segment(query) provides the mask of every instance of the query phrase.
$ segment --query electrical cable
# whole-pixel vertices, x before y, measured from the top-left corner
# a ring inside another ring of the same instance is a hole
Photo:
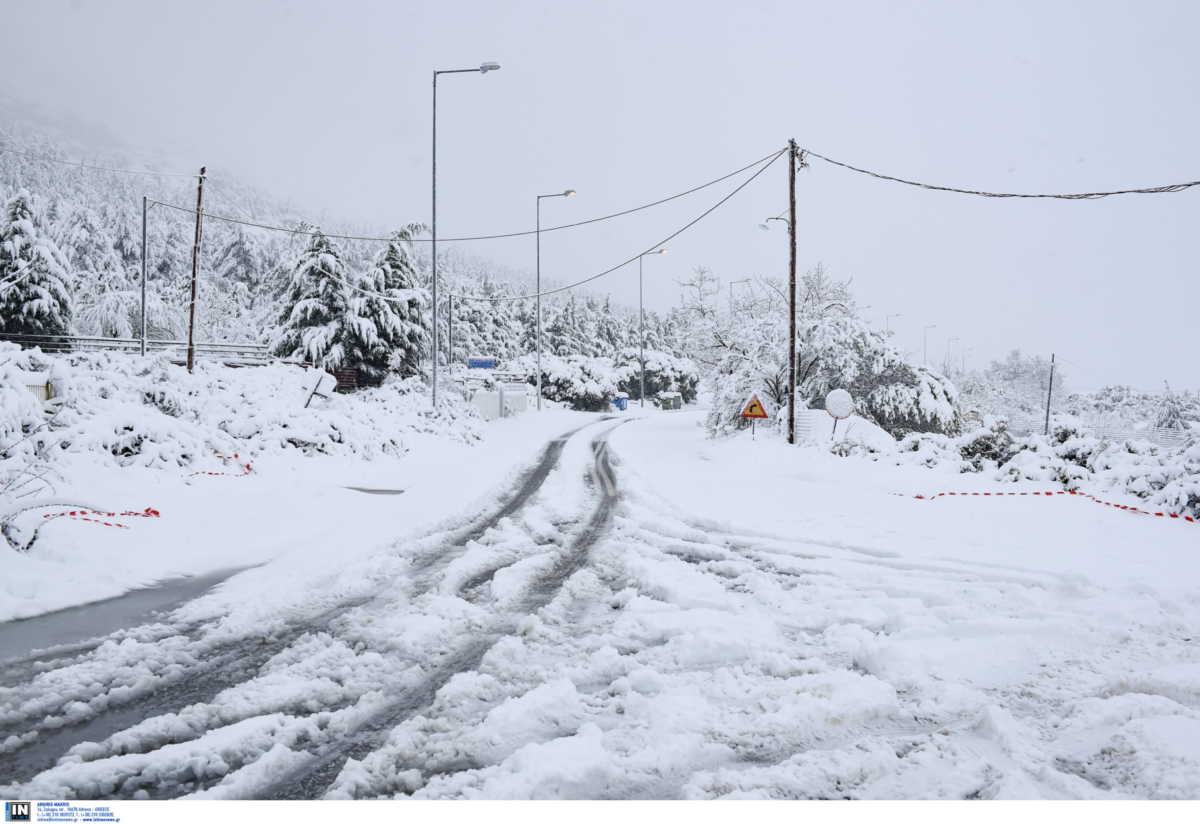
[[[1200,180],[1196,181],[1158,186],[1107,191],[1076,193],[1009,193],[985,191],[930,184],[906,179],[854,166],[825,156],[809,149],[801,149],[801,164],[805,155],[810,155],[830,164],[879,179],[931,190],[942,191],[993,198],[1057,199],[1074,200],[1098,199],[1117,195],[1134,194],[1152,194],[1177,192],[1200,185]]]
[[[451,293],[452,297],[461,299],[496,303],[530,299],[554,294],[569,290],[596,280],[618,270],[660,247],[689,229],[741,191],[789,150],[785,147],[770,158],[768,162],[742,183],[702,213],[679,229],[623,262],[601,272],[566,285],[536,293],[517,296],[493,297],[471,296]]]
[[[84,169],[114,173],[132,174],[163,177],[198,178],[199,173],[162,172],[101,166],[83,163],[82,161],[73,161],[36,154],[0,146],[0,153],[8,153],[27,158]]]
[[[581,221],[544,228],[539,231],[544,233],[583,226],[627,215],[672,201],[689,195],[727,180],[751,169],[769,160],[773,161],[779,154],[772,153],[736,170],[682,192],[631,208]],[[312,236],[318,231],[284,227],[210,213],[205,211],[206,218],[265,230]],[[538,229],[505,233],[439,238],[438,243],[445,243],[503,239],[535,235]],[[336,240],[386,242],[392,238],[388,237],[327,233],[321,232],[325,237]],[[194,215],[196,210],[153,199],[151,202],[178,211]],[[412,242],[432,242],[432,238],[413,238]]]

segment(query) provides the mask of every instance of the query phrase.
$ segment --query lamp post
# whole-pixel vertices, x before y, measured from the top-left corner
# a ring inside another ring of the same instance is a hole
[[[902,314],[898,313],[887,315],[885,317],[885,334],[890,334],[890,319],[893,317],[902,317]]]
[[[659,248],[659,249],[643,253],[638,259],[639,267],[639,343],[641,372],[640,377],[640,407],[645,408],[645,357],[644,353],[645,335],[644,295],[643,288],[643,258],[647,255],[655,254],[659,255],[667,253],[667,248]]]
[[[536,286],[535,290],[536,310],[536,335],[537,355],[536,362],[537,376],[536,380],[537,400],[537,408],[540,412],[542,406],[542,371],[541,366],[542,344],[542,323],[540,261],[540,203],[543,198],[575,196],[576,190],[568,189],[563,192],[536,196]]]
[[[936,328],[936,324],[925,325],[923,329],[923,362],[926,367],[928,365],[927,350],[927,334],[929,329]]]
[[[497,62],[484,62],[477,68],[449,70],[434,70],[432,78],[432,175],[431,196],[432,202],[431,241],[431,268],[433,317],[432,332],[432,404],[436,409],[438,400],[439,318],[438,291],[437,248],[437,88],[438,76],[442,74],[467,73],[478,73],[482,74],[501,69]]]

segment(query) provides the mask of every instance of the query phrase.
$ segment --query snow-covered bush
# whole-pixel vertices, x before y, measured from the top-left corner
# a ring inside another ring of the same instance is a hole
[[[237,369],[199,361],[192,375],[163,356],[142,358],[110,353],[48,355],[0,343],[0,446],[38,426],[45,425],[11,457],[28,463],[37,453],[51,460],[71,455],[97,456],[113,464],[173,468],[185,467],[218,454],[260,455],[297,450],[314,454],[352,454],[367,458],[404,453],[407,434],[428,433],[467,441],[479,438],[477,417],[465,403],[450,397],[435,413],[428,408],[427,386],[416,379],[395,380],[368,391],[315,400],[307,410],[303,407],[321,372],[287,364]],[[17,377],[20,372],[50,372],[60,408],[53,422]]]
[[[696,399],[699,377],[695,364],[689,359],[674,356],[667,352],[656,350],[646,350],[645,383],[647,398],[654,398],[665,392],[678,392],[684,403],[690,403]],[[627,347],[621,351],[616,361],[624,375],[619,382],[619,390],[636,400],[641,398],[641,364],[638,348]]]
[[[565,357],[542,355],[542,390],[544,398],[564,403],[578,411],[602,411],[609,408],[611,400],[622,391],[619,385],[629,377],[629,366],[616,367],[611,358],[576,355]],[[530,384],[537,384],[537,360],[535,355],[527,355],[514,361],[511,366],[517,371],[525,374]]]
[[[970,461],[963,458],[954,439],[938,433],[909,433],[899,442],[896,458],[898,462],[931,468],[943,465],[954,465],[960,473],[972,471],[972,465]]]
[[[819,268],[804,276],[797,305],[796,408],[823,408],[824,398],[833,389],[846,389],[855,398],[857,413],[899,438],[913,431],[955,434],[961,429],[957,391],[948,379],[921,365],[910,364],[888,342],[884,335],[872,330],[858,312],[847,283],[832,280]],[[786,418],[788,362],[788,304],[784,287],[769,280],[756,282],[754,291],[746,290],[736,317],[726,324],[709,306],[712,295],[701,272],[691,284],[697,294],[691,306],[698,359],[710,367],[708,378],[714,387],[712,407],[706,423],[710,434],[719,435],[738,429],[740,407],[753,391],[780,409],[780,419]]]
[[[970,463],[974,471],[982,471],[1005,464],[1013,457],[1017,450],[1014,440],[1009,432],[1006,419],[989,417],[984,419],[983,425],[960,436],[957,440],[957,447],[962,458]]]

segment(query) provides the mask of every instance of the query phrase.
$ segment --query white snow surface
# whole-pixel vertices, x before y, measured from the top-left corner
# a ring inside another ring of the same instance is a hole
[[[0,740],[0,756],[149,694],[161,700],[180,679],[206,677],[202,663],[226,644],[260,637],[266,659],[234,685],[71,749],[51,766],[0,788],[12,797],[260,797],[293,786],[323,757],[344,759],[320,794],[330,798],[1192,798],[1200,796],[1200,608],[1196,526],[1130,515],[1069,497],[913,499],[918,491],[1014,489],[998,481],[833,456],[824,445],[790,449],[773,438],[706,439],[700,412],[526,419],[508,443],[514,452],[578,425],[554,467],[528,502],[466,539],[449,518],[431,529],[392,523],[394,541],[381,526],[315,551],[285,553],[182,608],[166,623],[124,632],[91,651],[0,687],[0,730],[29,730]],[[477,451],[464,450],[437,478],[499,490],[502,472],[474,481],[465,464]],[[288,637],[289,620],[306,630]]]
[[[0,391],[0,445],[19,442],[7,464],[36,461],[35,450],[48,455],[54,494],[0,502],[0,510],[43,498],[86,504],[108,512],[158,510],[159,518],[95,518],[128,526],[117,528],[65,517],[46,523],[30,553],[16,553],[0,541],[0,622],[112,597],[167,579],[242,568],[287,556],[276,575],[304,575],[331,563],[343,563],[483,503],[559,427],[581,416],[553,409],[542,422],[519,417],[486,425],[450,393],[440,415],[431,415],[428,389],[406,383],[305,402],[322,372],[284,365],[236,369],[200,362],[193,376],[162,358],[133,358],[102,353],[44,357],[0,342],[0,377],[8,378],[37,364],[50,376],[64,408],[56,414],[43,410],[20,380],[5,381]],[[44,514],[72,510],[68,505],[23,515],[17,522],[28,536]],[[400,490],[399,494],[369,494],[349,488]],[[31,424],[53,418],[50,426],[38,429]]]

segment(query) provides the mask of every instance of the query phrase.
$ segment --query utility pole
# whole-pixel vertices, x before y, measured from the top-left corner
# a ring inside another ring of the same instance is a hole
[[[141,295],[140,299],[141,313],[141,337],[140,354],[145,357],[147,350],[147,227],[148,198],[143,195],[142,202],[141,267]]]
[[[186,361],[189,374],[194,370],[194,332],[199,268],[202,237],[202,226],[203,188],[206,172],[206,167],[201,167],[198,179],[195,232],[192,259],[192,270],[190,295],[187,357]]]
[[[730,315],[731,323],[733,322],[734,312],[735,312],[733,288],[735,285],[752,282],[750,278],[747,278],[739,280],[731,281],[729,285],[730,296],[729,294]]]
[[[796,362],[796,346],[797,340],[796,323],[796,169],[798,158],[798,148],[794,139],[789,139],[789,146],[789,318],[788,389],[788,444],[795,445]]]
[[[1044,434],[1048,436],[1049,430],[1050,408],[1053,384],[1055,361],[1055,355],[1052,353],[1050,364],[1050,369],[1047,393]]]

